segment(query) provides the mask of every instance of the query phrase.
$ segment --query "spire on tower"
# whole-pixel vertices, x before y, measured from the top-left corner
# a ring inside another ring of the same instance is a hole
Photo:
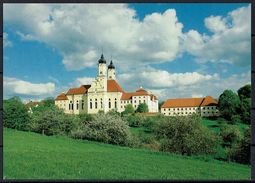
[[[115,69],[115,65],[114,67],[113,63],[111,59],[110,66],[109,64],[108,69]]]
[[[106,65],[106,61],[103,55],[103,54],[102,52],[101,57],[98,61],[98,63],[105,63]]]

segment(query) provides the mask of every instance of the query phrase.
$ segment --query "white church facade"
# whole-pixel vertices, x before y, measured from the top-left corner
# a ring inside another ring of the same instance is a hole
[[[78,114],[85,113],[94,114],[100,111],[108,112],[109,111],[114,110],[118,112],[123,112],[126,105],[131,104],[137,110],[138,105],[145,102],[148,106],[149,113],[154,113],[158,112],[158,101],[157,97],[153,94],[147,91],[142,88],[140,88],[134,92],[125,92],[116,80],[116,72],[115,67],[111,61],[107,69],[105,57],[104,59],[103,53],[98,61],[98,75],[93,82],[89,85],[82,85],[78,88],[73,88],[69,89],[66,93],[63,93],[56,97],[55,101],[55,105],[63,109],[65,113],[74,114]]]

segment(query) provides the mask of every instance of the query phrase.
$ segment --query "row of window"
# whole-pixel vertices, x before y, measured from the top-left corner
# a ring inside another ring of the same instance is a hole
[[[112,103],[110,99],[109,100],[108,106],[110,110],[112,107]],[[97,101],[95,101],[94,106],[95,110],[96,109],[98,108],[98,104]],[[114,104],[114,108],[117,108],[117,99],[115,99]],[[90,100],[90,109],[93,109],[93,104]],[[101,99],[100,106],[102,110],[103,108],[103,103]]]
[[[128,101],[127,101],[123,100],[125,101],[121,101],[121,105],[123,103],[124,104],[128,103],[132,103],[132,100]],[[143,103],[147,102],[145,101],[147,100],[143,100]],[[141,100],[139,100],[139,105],[141,102]],[[134,103],[136,103],[136,100],[134,100]]]
[[[191,109],[196,110],[197,108],[198,107],[194,107],[192,108],[168,108],[168,111],[170,111],[172,109],[173,111],[178,110],[193,110]],[[214,106],[210,106],[208,107],[201,107],[201,109],[215,109],[213,108],[217,109],[216,105],[214,108]],[[165,112],[167,109],[166,108],[163,108]]]
[[[101,97],[100,102],[100,106],[98,106],[98,102],[96,98],[94,103],[93,101],[92,103],[92,99],[90,99],[90,109],[96,108],[95,109],[101,108],[102,110],[103,108],[103,101]],[[73,105],[72,101],[70,101],[69,106],[69,110],[73,110],[74,108],[74,103]],[[112,107],[112,103],[110,98],[109,101],[108,106],[110,110]],[[114,108],[117,108],[117,99],[115,98],[114,104]],[[78,111],[79,107],[79,102],[77,99],[76,104],[76,108]],[[84,100],[82,100],[81,107],[82,111],[84,108]]]
[[[172,113],[168,113],[169,116],[170,115],[172,114],[173,115],[179,114],[177,115],[182,114],[194,114],[197,112],[179,112],[175,113],[176,112]],[[207,114],[205,113],[210,114],[216,114],[219,112],[217,111],[213,112],[203,112],[203,114]],[[164,112],[163,114],[167,114],[167,113]]]
[[[70,101],[69,106],[69,110],[73,110],[74,108],[74,103],[73,105],[72,101]],[[76,104],[76,108],[78,111],[79,107],[79,102],[77,99]],[[84,100],[82,100],[81,107],[82,111],[84,108]]]

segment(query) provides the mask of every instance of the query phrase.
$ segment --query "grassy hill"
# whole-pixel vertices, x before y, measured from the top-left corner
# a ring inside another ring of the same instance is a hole
[[[57,136],[48,137],[33,133],[17,131],[4,128],[4,178],[7,179],[68,179],[250,179],[250,167],[248,166],[233,163],[229,163],[213,160],[205,161],[188,157],[166,153],[154,152],[148,150],[127,148],[93,142],[72,139],[65,137],[55,137]]]

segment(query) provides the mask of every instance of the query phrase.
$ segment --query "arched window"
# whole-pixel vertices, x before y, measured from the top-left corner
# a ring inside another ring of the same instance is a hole
[[[76,105],[77,111],[79,108],[79,106],[78,99]]]
[[[82,100],[82,111],[84,108],[84,100]]]
[[[92,99],[90,99],[90,109],[92,109]]]
[[[117,99],[115,97],[115,108],[117,108]]]
[[[73,110],[73,105],[72,101],[70,101],[69,106],[69,110]]]
[[[97,109],[97,99],[95,99],[95,109]]]
[[[109,110],[111,107],[111,100],[109,98]]]
[[[103,104],[102,99],[101,97],[101,103],[100,101],[101,105],[101,110],[103,108]]]

